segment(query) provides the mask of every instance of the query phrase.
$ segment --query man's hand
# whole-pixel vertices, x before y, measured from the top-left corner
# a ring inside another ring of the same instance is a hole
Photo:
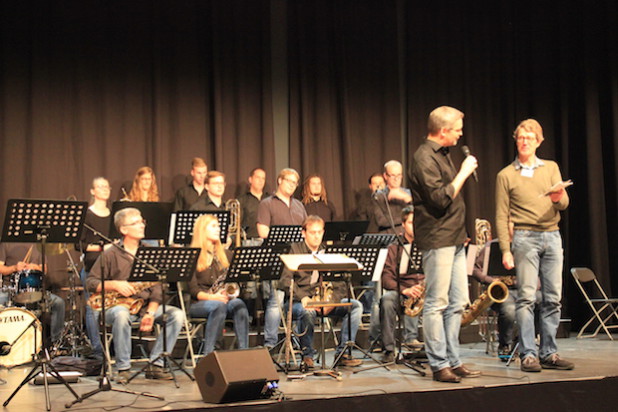
[[[502,262],[504,267],[508,270],[509,270],[515,267],[514,263],[514,259],[512,253],[510,252],[505,252],[504,254],[503,252]]]
[[[154,320],[154,316],[150,314],[147,313],[142,319],[140,325],[140,331],[145,332],[150,332],[153,328]]]
[[[561,189],[555,192],[551,192],[549,195],[550,198],[553,203],[556,203],[560,201],[563,196],[565,192],[565,190],[566,189],[562,188]]]
[[[402,293],[405,296],[411,298],[416,298],[420,297],[422,293],[421,291],[421,287],[420,285],[417,285],[410,287],[403,290]]]
[[[412,197],[404,190],[401,188],[393,188],[395,189],[390,189],[388,195],[388,199],[391,200],[395,199],[400,200],[406,203],[410,203],[412,201]]]
[[[473,156],[469,154],[464,160],[461,165],[460,171],[466,178],[470,176],[477,168],[478,167],[478,163],[477,159]]]
[[[136,292],[133,286],[127,281],[122,281],[116,280],[118,281],[107,281],[109,282],[113,282],[112,289],[116,291],[122,295],[122,296],[127,297],[134,295]]]

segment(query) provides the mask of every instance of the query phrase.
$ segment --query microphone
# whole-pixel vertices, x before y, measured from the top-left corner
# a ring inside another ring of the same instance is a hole
[[[471,155],[469,147],[467,145],[463,145],[461,148],[462,151],[465,156],[467,157]],[[478,175],[476,170],[473,171],[473,176],[475,181],[478,182]]]

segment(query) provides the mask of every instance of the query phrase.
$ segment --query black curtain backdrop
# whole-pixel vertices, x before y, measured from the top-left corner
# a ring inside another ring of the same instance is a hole
[[[402,0],[340,0],[288,1],[273,0],[113,1],[0,1],[0,209],[3,217],[7,198],[65,198],[72,194],[86,200],[92,177],[105,175],[113,185],[113,199],[120,197],[120,185],[129,183],[138,167],[149,164],[155,170],[163,200],[171,200],[176,189],[186,183],[192,156],[204,156],[210,168],[227,173],[227,198],[242,190],[250,169],[260,165],[267,171],[269,187],[274,188],[276,141],[289,143],[288,165],[305,175],[316,172],[324,176],[329,194],[343,220],[355,209],[355,194],[366,186],[366,178],[390,159],[408,160],[424,137],[427,114],[438,105],[449,104],[466,113],[463,141],[479,159],[479,183],[467,182],[465,190],[470,234],[477,216],[494,221],[494,186],[496,173],[515,158],[512,131],[519,121],[532,116],[543,124],[546,139],[537,153],[560,164],[564,177],[574,179],[570,206],[561,223],[565,244],[565,313],[578,325],[587,313],[567,271],[573,266],[591,266],[607,289],[618,295],[618,257],[612,253],[618,245],[615,217],[618,180],[616,132],[618,128],[618,7],[613,0],[552,2],[546,1],[463,2],[451,0],[420,5]],[[287,103],[289,134],[276,137],[273,124],[273,90],[281,91],[281,84],[273,84],[273,70],[287,66],[284,98]],[[272,53],[273,33],[282,33],[287,47],[284,53]],[[457,165],[464,157],[456,149],[453,159]]]

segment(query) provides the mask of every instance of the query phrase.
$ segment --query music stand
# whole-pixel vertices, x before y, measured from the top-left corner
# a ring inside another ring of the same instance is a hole
[[[359,238],[354,239],[354,245],[377,245],[382,247],[386,247],[396,241],[396,234],[364,234]]]
[[[42,281],[44,314],[48,315],[49,305],[46,291],[46,243],[77,243],[80,238],[82,228],[86,213],[87,202],[46,200],[10,199],[7,204],[6,212],[2,234],[2,242],[19,242],[40,243],[41,248],[43,277]],[[40,369],[43,375],[47,411],[51,410],[49,391],[48,373],[66,386],[69,391],[77,398],[80,398],[51,363],[46,340],[44,338],[41,353],[34,353],[34,359],[35,365],[2,406],[6,407],[23,386],[36,377]]]
[[[226,244],[230,219],[230,211],[190,211],[184,210],[172,213],[171,215],[169,229],[169,239],[168,244],[190,244],[192,239],[195,221],[202,215],[207,214],[212,214],[216,216],[218,220],[220,228],[220,238],[222,244]]]
[[[265,245],[288,244],[295,243],[303,241],[302,231],[302,227],[299,225],[273,225],[275,226],[270,226],[268,236],[265,240]]]
[[[162,296],[163,351],[153,361],[148,361],[146,365],[132,375],[127,381],[128,384],[137,376],[153,365],[159,360],[163,360],[165,370],[168,366],[168,362],[172,363],[193,381],[196,379],[190,374],[168,353],[167,342],[167,320],[166,305],[167,285],[169,281],[177,282],[182,281],[188,282],[193,275],[201,249],[197,248],[184,248],[168,247],[164,248],[154,247],[140,247],[136,254],[128,281],[145,282],[161,282]],[[176,387],[179,387],[173,370],[170,366],[170,371]]]
[[[337,221],[335,222],[325,222],[325,228],[324,241],[352,242],[357,237],[363,235],[366,231],[370,221]]]
[[[173,208],[173,203],[169,202],[142,202],[116,201],[112,203],[111,214],[112,218],[117,211],[131,207],[140,210],[141,215],[147,222],[144,239],[167,239],[170,223],[170,218]],[[118,231],[112,219],[110,226],[109,237],[114,238],[118,238],[122,237]]]

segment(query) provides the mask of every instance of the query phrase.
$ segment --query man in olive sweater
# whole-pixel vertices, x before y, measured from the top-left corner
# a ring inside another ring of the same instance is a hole
[[[534,154],[544,139],[541,125],[535,119],[527,119],[518,124],[513,136],[516,141],[518,156],[512,163],[498,173],[496,185],[496,220],[503,264],[507,269],[516,268],[518,287],[518,294],[516,314],[520,329],[520,343],[521,371],[539,372],[543,369],[573,369],[573,363],[560,358],[557,353],[556,335],[560,319],[563,258],[562,240],[559,230],[560,211],[565,210],[569,203],[558,165],[554,161],[540,159]],[[542,300],[540,311],[540,349],[538,352],[535,341],[534,310],[536,289],[540,277]],[[513,240],[509,241],[508,221],[509,216],[514,225]]]

